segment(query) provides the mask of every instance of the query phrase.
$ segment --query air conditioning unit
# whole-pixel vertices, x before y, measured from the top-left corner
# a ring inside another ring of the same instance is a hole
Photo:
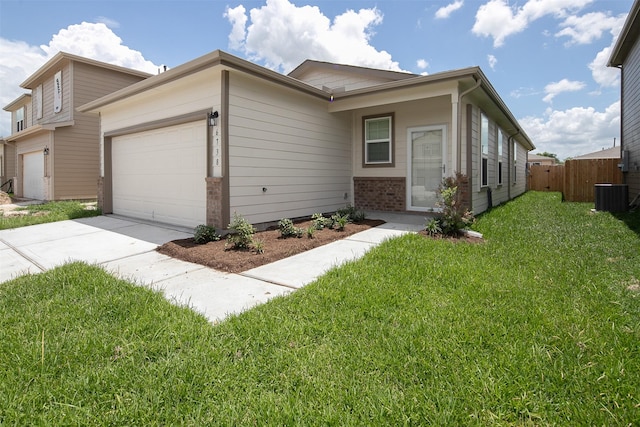
[[[629,170],[629,151],[624,149],[621,153],[621,163],[618,164],[618,168],[623,172],[628,172]]]

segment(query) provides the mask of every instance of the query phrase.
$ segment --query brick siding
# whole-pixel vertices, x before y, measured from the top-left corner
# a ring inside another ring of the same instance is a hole
[[[354,177],[354,204],[357,209],[387,211],[402,212],[406,211],[406,179],[402,177],[396,178],[360,177]]]

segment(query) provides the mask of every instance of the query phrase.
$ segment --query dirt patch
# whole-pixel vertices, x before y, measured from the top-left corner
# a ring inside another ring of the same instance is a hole
[[[0,191],[0,205],[10,204],[14,202],[12,200],[11,198],[7,193]]]
[[[307,237],[306,234],[299,238],[293,237],[281,238],[280,231],[274,228],[254,234],[254,240],[262,242],[264,253],[258,253],[254,250],[239,250],[231,249],[226,239],[201,245],[195,243],[192,238],[171,241],[159,247],[158,252],[178,259],[207,266],[223,272],[238,273],[294,255],[344,238],[354,234],[385,223],[381,220],[367,220],[357,224],[351,223],[346,225],[344,231],[325,229],[315,231],[312,238]],[[294,224],[304,230],[311,226],[312,221],[305,221]]]

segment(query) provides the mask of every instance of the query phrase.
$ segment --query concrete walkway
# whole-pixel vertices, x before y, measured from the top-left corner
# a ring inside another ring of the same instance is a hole
[[[280,295],[285,295],[313,281],[330,269],[346,261],[356,259],[386,239],[422,229],[425,221],[423,216],[376,213],[367,217],[387,220],[386,224],[288,258],[238,274],[223,273],[203,266],[174,259],[156,252],[157,246],[172,240],[192,237],[191,231],[180,227],[145,223],[113,216],[104,216],[51,223],[0,231],[0,283],[24,274],[39,273],[72,261],[82,261],[100,266],[116,276],[163,292],[167,299],[179,305],[186,305],[206,316],[213,323]]]

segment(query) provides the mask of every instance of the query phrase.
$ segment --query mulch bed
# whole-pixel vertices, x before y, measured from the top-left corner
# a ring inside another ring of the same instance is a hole
[[[226,239],[201,245],[195,243],[193,238],[171,241],[159,247],[158,252],[178,259],[202,265],[230,273],[238,273],[294,255],[344,238],[354,234],[385,223],[381,220],[366,220],[360,223],[351,223],[346,225],[344,231],[325,229],[315,231],[313,238],[308,238],[306,234],[299,238],[294,237],[282,238],[279,230],[276,228],[256,233],[253,240],[262,241],[264,253],[258,253],[254,250],[241,250],[231,249]],[[313,223],[309,220],[296,223],[295,225],[305,230]]]

